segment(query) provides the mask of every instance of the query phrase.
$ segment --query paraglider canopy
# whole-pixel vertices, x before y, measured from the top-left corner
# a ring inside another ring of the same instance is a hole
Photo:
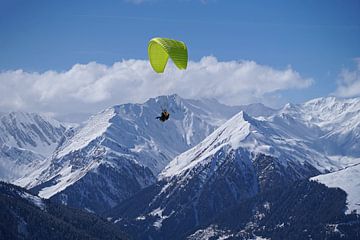
[[[148,47],[148,52],[150,63],[155,72],[159,73],[163,73],[167,63],[169,56],[176,66],[178,68],[182,70],[186,69],[188,61],[188,55],[187,48],[184,42],[166,38],[154,38],[149,41]]]

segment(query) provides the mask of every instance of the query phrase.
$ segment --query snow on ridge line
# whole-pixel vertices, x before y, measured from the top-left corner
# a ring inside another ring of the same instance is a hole
[[[319,182],[325,185],[330,188],[339,188],[343,190],[347,193],[347,205],[348,209],[347,209],[346,213],[351,213],[352,211],[356,211],[358,215],[360,212],[360,180],[359,182],[360,176],[360,163],[350,166],[338,171],[326,174],[319,175],[312,178],[310,180]]]
[[[50,124],[54,127],[57,128],[64,127],[62,123],[46,114],[42,113],[28,112],[17,111],[13,111],[0,116],[0,118],[6,119],[7,118],[15,118],[18,123],[27,123],[32,122],[37,118],[39,118],[44,121]]]
[[[59,173],[60,177],[57,179],[57,183],[51,186],[41,189],[39,193],[37,194],[42,198],[48,199],[50,198],[56,194],[64,190],[68,187],[76,182],[86,175],[90,170],[94,169],[100,165],[100,162],[94,162],[89,165],[86,169],[82,170],[73,171],[71,165],[66,168],[65,168]]]
[[[45,157],[47,157],[51,155],[57,146],[58,142],[54,142],[54,137],[56,141],[62,136],[58,135],[50,136],[53,129],[60,130],[65,127],[61,123],[54,119],[43,114],[37,113],[33,113],[17,111],[15,112],[11,112],[1,116],[0,119],[0,137],[4,142],[10,146],[32,151],[37,153]]]
[[[80,129],[70,140],[66,146],[57,153],[56,157],[59,158],[64,156],[72,152],[83,148],[88,145],[91,141],[100,136],[106,131],[111,124],[110,120],[116,115],[115,109],[111,107],[91,117],[85,125],[85,126]]]
[[[191,168],[197,164],[205,159],[219,149],[230,142],[230,145],[235,149],[237,148],[241,140],[245,139],[249,135],[252,118],[242,111],[241,111],[217,129],[207,137],[199,144],[185,152],[181,154],[172,160],[159,176],[159,179],[163,179],[169,177],[179,174],[184,171]]]

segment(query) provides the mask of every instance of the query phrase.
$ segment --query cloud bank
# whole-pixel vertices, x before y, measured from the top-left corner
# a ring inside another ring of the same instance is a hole
[[[356,66],[355,70],[343,69],[340,74],[339,76],[339,80],[337,82],[337,88],[334,94],[335,95],[341,97],[356,97],[360,96],[360,58],[357,58],[356,60],[355,58]]]
[[[27,111],[60,113],[85,112],[95,112],[112,105],[130,102],[142,102],[154,96],[176,93],[185,98],[215,98],[224,103],[234,105],[255,102],[266,102],[268,98],[274,95],[281,90],[306,88],[311,85],[312,80],[301,77],[299,73],[289,67],[285,69],[275,69],[271,67],[258,64],[252,61],[218,61],[214,56],[208,56],[195,63],[190,60],[187,71],[179,71],[170,60],[164,74],[156,74],[152,69],[148,61],[142,60],[125,60],[115,63],[111,66],[91,62],[87,64],[76,64],[66,72],[48,71],[42,73],[19,70],[0,72],[0,111],[22,110]]]

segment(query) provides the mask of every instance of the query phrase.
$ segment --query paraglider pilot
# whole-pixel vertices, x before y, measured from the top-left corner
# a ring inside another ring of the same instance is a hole
[[[155,118],[158,119],[162,122],[164,122],[169,119],[170,114],[168,113],[166,109],[164,109],[161,114],[162,115]]]

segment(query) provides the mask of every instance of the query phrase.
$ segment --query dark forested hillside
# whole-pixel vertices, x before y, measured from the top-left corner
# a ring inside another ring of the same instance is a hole
[[[116,227],[112,224],[101,218],[93,214],[59,205],[44,200],[32,195],[22,188],[9,184],[0,182],[0,239],[7,239],[11,240],[22,239],[42,239],[46,240],[57,239],[61,240],[68,239],[106,239],[113,240],[128,239],[128,237]]]
[[[125,229],[137,239],[146,239],[150,236],[157,239],[235,239],[255,239],[259,236],[268,239],[359,239],[360,233],[360,222],[359,215],[353,214],[346,215],[346,193],[340,189],[330,188],[313,181],[303,180],[262,192],[253,197],[240,201],[236,204],[229,207],[212,218],[203,219],[196,224],[188,216],[188,221],[179,221],[171,216],[161,218],[162,228],[157,227],[154,221],[159,223],[159,217],[154,214],[146,215],[147,209],[152,202],[156,193],[161,190],[161,183],[143,190],[111,211],[108,215],[118,216],[117,224]],[[172,214],[186,215],[185,211]],[[203,211],[199,206],[198,212]],[[180,201],[177,206],[181,205]]]
[[[259,236],[268,239],[355,239],[359,239],[360,233],[360,221],[359,216],[355,214],[345,215],[344,210],[346,206],[346,193],[340,189],[328,188],[321,184],[314,182],[305,180],[267,192],[262,193],[257,196],[228,209],[214,219],[210,221],[212,223],[202,227],[190,239],[197,239],[205,229],[218,232],[214,235],[219,237],[225,234],[232,236],[228,239],[247,239]]]

